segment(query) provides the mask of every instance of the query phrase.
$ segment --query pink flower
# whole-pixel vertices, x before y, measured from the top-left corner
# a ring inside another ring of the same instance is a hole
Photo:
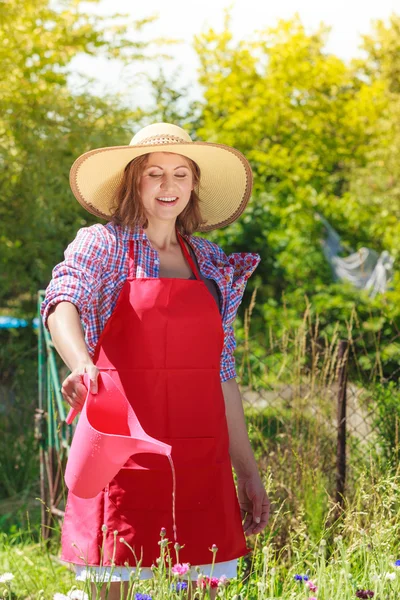
[[[212,588],[216,588],[218,587],[219,579],[216,577],[204,577],[201,582],[203,588],[207,588],[209,586]]]
[[[186,575],[190,569],[190,565],[187,563],[178,563],[173,566],[171,570],[173,574],[178,576],[180,577]]]
[[[306,582],[306,584],[309,588],[311,592],[317,592],[317,588],[318,589],[315,583],[314,583],[310,580]]]
[[[309,599],[307,600],[317,600],[317,599],[314,595],[313,597],[309,597]]]

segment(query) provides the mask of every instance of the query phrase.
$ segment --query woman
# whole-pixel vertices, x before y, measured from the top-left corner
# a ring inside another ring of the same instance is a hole
[[[238,150],[219,144],[194,142],[182,128],[164,122],[142,128],[127,146],[95,149],[77,158],[71,170],[71,187],[78,201],[90,212],[107,219],[109,223],[81,229],[65,252],[65,260],[56,266],[41,309],[56,348],[71,372],[62,385],[63,398],[74,408],[80,409],[87,394],[82,375],[88,374],[92,393],[96,393],[98,372],[107,371],[128,397],[144,430],[153,437],[171,445],[176,471],[176,539],[183,547],[179,555],[179,561],[201,566],[201,571],[209,577],[213,546],[218,548],[212,576],[235,577],[237,559],[248,552],[244,536],[261,532],[268,521],[269,504],[248,439],[235,369],[233,322],[248,278],[261,260],[258,254],[240,253],[227,257],[219,246],[192,233],[215,229],[232,223],[244,210],[251,193],[252,175],[248,162]],[[62,559],[76,564],[77,579],[85,578],[85,566],[109,568],[112,563],[122,568],[113,571],[122,582],[130,576],[124,565],[135,566],[132,547],[138,559],[142,555],[142,578],[152,577],[151,566],[159,555],[160,528],[165,528],[168,540],[175,541],[171,508],[171,474],[165,460],[154,461],[154,455],[134,455],[102,492],[92,499],[81,499],[69,493],[62,535]],[[232,474],[232,464],[238,477],[238,500]],[[192,567],[190,578],[198,578]]]

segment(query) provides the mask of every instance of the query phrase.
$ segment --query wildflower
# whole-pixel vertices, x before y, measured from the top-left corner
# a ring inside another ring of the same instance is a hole
[[[121,542],[119,543],[124,543],[125,541],[126,540],[122,537],[120,537],[119,541]]]
[[[70,600],[88,600],[88,594],[81,590],[74,588],[73,588],[68,592],[67,597]]]
[[[396,573],[394,572],[388,572],[385,574],[385,578],[389,580],[395,580],[396,576]]]
[[[262,553],[265,555],[269,554],[268,553],[268,547],[266,546],[265,545],[262,549]]]
[[[178,581],[177,583],[173,583],[171,584],[171,588],[172,590],[176,590],[177,592],[181,591],[186,590],[188,589],[188,585],[186,581]]]
[[[136,599],[134,600],[152,600],[152,597],[149,595],[140,593],[136,593],[134,598]]]
[[[0,576],[0,583],[6,583],[14,579],[14,575],[12,573],[8,572],[7,572]]]
[[[309,588],[311,592],[317,592],[317,585],[310,580],[306,582],[306,584]]]
[[[218,585],[221,587],[226,586],[229,582],[228,578],[224,575],[222,575],[219,579]]]
[[[160,537],[163,538],[165,537],[166,533],[166,528],[164,527],[162,527],[160,531]]]
[[[400,567],[400,559],[399,559],[395,561],[394,566],[399,567]]]
[[[102,532],[105,533],[106,533],[108,529],[107,525],[103,524],[101,528]]]
[[[180,577],[186,575],[190,569],[190,565],[187,563],[176,563],[172,568],[171,570],[174,576],[175,575],[176,575]]]
[[[67,598],[69,597],[65,595],[60,593],[55,593],[53,596],[53,600],[70,600]]]
[[[310,578],[306,575],[303,575],[297,574],[293,576],[296,581],[308,581],[309,579]]]
[[[203,588],[207,588],[209,586],[212,588],[216,588],[218,587],[219,579],[216,577],[211,577],[211,578],[206,576],[202,579],[201,584]]]
[[[217,548],[216,544],[213,544],[211,548],[211,550],[214,554],[215,553],[218,551],[218,546]]]
[[[374,596],[374,592],[371,590],[357,590],[356,594],[355,594],[357,598],[366,599],[371,598]]]

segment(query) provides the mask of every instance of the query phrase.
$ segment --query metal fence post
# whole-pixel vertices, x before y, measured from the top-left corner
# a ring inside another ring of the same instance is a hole
[[[344,496],[346,477],[346,422],[347,388],[347,365],[348,353],[347,355],[348,343],[345,339],[339,342],[338,355],[338,385],[337,408],[337,449],[336,472],[336,497],[335,499],[339,514],[344,504]]]

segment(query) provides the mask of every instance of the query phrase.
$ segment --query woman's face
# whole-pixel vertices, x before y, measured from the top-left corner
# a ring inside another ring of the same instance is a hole
[[[189,202],[193,185],[193,176],[187,159],[179,154],[160,152],[150,154],[140,179],[139,188],[143,205],[147,218],[151,220],[175,221],[177,217],[185,208]]]

